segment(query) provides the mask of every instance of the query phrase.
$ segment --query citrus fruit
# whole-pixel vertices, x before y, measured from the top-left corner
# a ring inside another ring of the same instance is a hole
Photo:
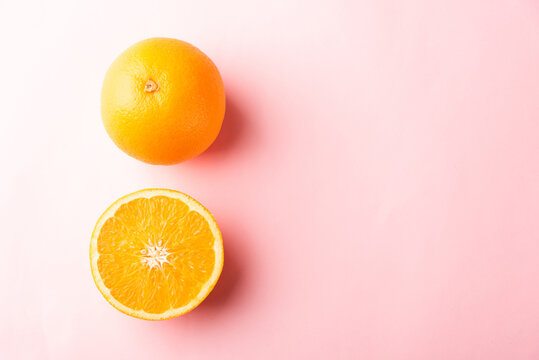
[[[105,76],[101,96],[101,110],[103,123],[109,135],[119,148],[132,157],[151,164],[160,164],[167,165],[179,163],[200,154],[211,145],[220,131],[225,111],[225,94],[223,82],[217,67],[202,51],[186,42],[168,38],[150,38],[137,43],[126,50],[112,63]]]
[[[99,290],[110,304],[125,314],[148,320],[163,320],[183,314],[197,307],[211,291],[219,278],[223,265],[223,250],[221,234],[213,216],[199,203],[189,196],[177,191],[162,189],[146,189],[124,196],[112,204],[99,219],[93,231],[90,246],[90,259],[93,278]]]

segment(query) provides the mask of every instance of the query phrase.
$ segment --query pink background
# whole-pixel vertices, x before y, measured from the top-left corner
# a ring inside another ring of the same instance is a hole
[[[539,359],[539,4],[534,0],[290,1],[101,1],[82,3],[70,1],[1,2],[2,68],[0,135],[1,185],[0,288],[0,359],[310,359]],[[215,214],[225,237],[225,269],[215,290],[198,309],[178,319],[150,323],[123,315],[106,303],[91,279],[88,256],[89,236],[100,213],[119,196],[145,187],[165,187],[181,190],[197,198]],[[228,109],[222,133],[208,152],[179,166],[163,167],[145,165],[121,153],[108,138],[101,123],[99,106],[100,86],[108,65],[128,45],[151,36],[177,37],[197,45],[214,60],[222,72],[228,96]]]

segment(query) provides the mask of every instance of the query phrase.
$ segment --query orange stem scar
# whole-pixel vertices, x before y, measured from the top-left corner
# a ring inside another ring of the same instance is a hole
[[[152,79],[148,79],[145,85],[144,90],[146,92],[150,93],[154,92],[158,90],[158,86]]]

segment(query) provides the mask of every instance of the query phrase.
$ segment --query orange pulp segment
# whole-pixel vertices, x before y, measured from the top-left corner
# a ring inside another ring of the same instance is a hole
[[[91,239],[90,254],[92,272],[96,285],[108,302],[120,311],[132,316],[148,320],[163,320],[183,314],[195,308],[211,291],[218,279],[223,265],[223,250],[221,234],[213,217],[202,205],[192,198],[177,191],[162,189],[146,189],[124,196],[109,207],[97,222]]]

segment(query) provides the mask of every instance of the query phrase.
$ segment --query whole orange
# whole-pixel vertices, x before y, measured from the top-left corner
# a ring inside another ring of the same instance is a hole
[[[103,123],[109,135],[119,148],[132,157],[151,164],[176,164],[198,155],[208,148],[218,135],[221,127],[225,111],[225,93],[222,79],[216,66],[202,51],[186,42],[168,38],[151,38],[137,43],[126,50],[112,63],[105,76],[101,97],[101,108]]]

